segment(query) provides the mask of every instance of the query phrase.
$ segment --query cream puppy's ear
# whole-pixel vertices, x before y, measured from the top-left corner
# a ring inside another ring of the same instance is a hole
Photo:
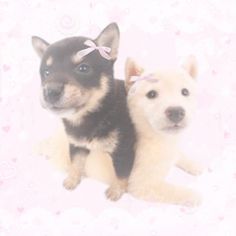
[[[125,65],[125,86],[127,91],[129,90],[132,85],[133,85],[134,81],[131,80],[133,76],[140,76],[144,71],[144,69],[136,63],[133,59],[129,58],[127,58]]]
[[[191,55],[190,55],[185,62],[182,67],[188,72],[191,77],[195,79],[196,78],[198,73],[198,69],[197,62],[195,56]]]

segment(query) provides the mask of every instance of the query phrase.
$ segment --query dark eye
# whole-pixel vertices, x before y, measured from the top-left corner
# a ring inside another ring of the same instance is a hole
[[[189,94],[190,94],[188,89],[184,88],[183,88],[181,92],[183,96],[189,96]]]
[[[76,67],[76,71],[80,73],[88,73],[90,70],[90,66],[86,64],[81,64]]]
[[[158,94],[155,90],[150,90],[152,91],[149,91],[146,95],[147,98],[152,99],[156,98]]]
[[[45,78],[49,76],[50,74],[49,69],[48,71],[47,69],[43,71],[43,74]]]

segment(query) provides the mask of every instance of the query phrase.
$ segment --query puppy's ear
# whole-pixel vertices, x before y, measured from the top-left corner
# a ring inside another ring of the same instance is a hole
[[[50,44],[41,38],[36,36],[33,36],[32,39],[32,43],[33,47],[40,58],[42,58],[46,50]]]
[[[111,48],[111,52],[109,53],[113,61],[114,60],[117,58],[119,45],[119,41],[120,35],[118,25],[115,23],[111,23],[102,31],[95,41],[96,41],[97,45],[99,46],[103,46]]]
[[[140,76],[144,71],[144,69],[136,63],[133,59],[129,58],[127,58],[125,65],[125,85],[127,92],[133,84],[135,82],[131,81],[132,76]]]
[[[183,68],[188,72],[191,77],[196,78],[198,73],[198,68],[196,59],[193,55],[189,55],[187,59],[183,65]]]

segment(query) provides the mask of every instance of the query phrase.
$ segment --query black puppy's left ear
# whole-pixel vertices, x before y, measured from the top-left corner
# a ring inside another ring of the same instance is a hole
[[[119,40],[120,36],[119,29],[118,25],[115,23],[111,23],[105,28],[95,40],[98,46],[103,46],[111,48],[111,52],[108,54],[111,56],[112,60],[115,60],[117,58],[119,45]]]
[[[187,59],[183,65],[182,67],[188,72],[191,77],[195,79],[197,76],[198,72],[198,68],[197,61],[195,57],[196,56],[190,55],[189,55]]]
[[[41,38],[36,36],[33,36],[32,39],[32,43],[33,47],[40,58],[42,58],[46,50],[49,46],[50,44]]]

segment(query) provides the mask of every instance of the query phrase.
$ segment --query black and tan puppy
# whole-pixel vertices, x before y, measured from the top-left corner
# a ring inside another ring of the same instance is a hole
[[[117,56],[119,41],[119,30],[117,24],[113,23],[105,28],[95,40],[85,37],[77,37],[67,38],[56,43],[50,44],[38,37],[32,37],[33,47],[42,59],[40,69],[42,92],[42,106],[61,117],[67,134],[69,139],[71,164],[68,177],[64,180],[64,186],[68,189],[74,189],[79,183],[83,175],[86,159],[90,152],[103,152],[110,155],[114,168],[117,177],[112,182],[106,193],[107,197],[112,200],[116,200],[120,198],[123,192],[126,190],[127,180],[130,174],[134,160],[135,131],[128,112],[126,100],[126,94],[123,81],[113,79],[113,66]]]

